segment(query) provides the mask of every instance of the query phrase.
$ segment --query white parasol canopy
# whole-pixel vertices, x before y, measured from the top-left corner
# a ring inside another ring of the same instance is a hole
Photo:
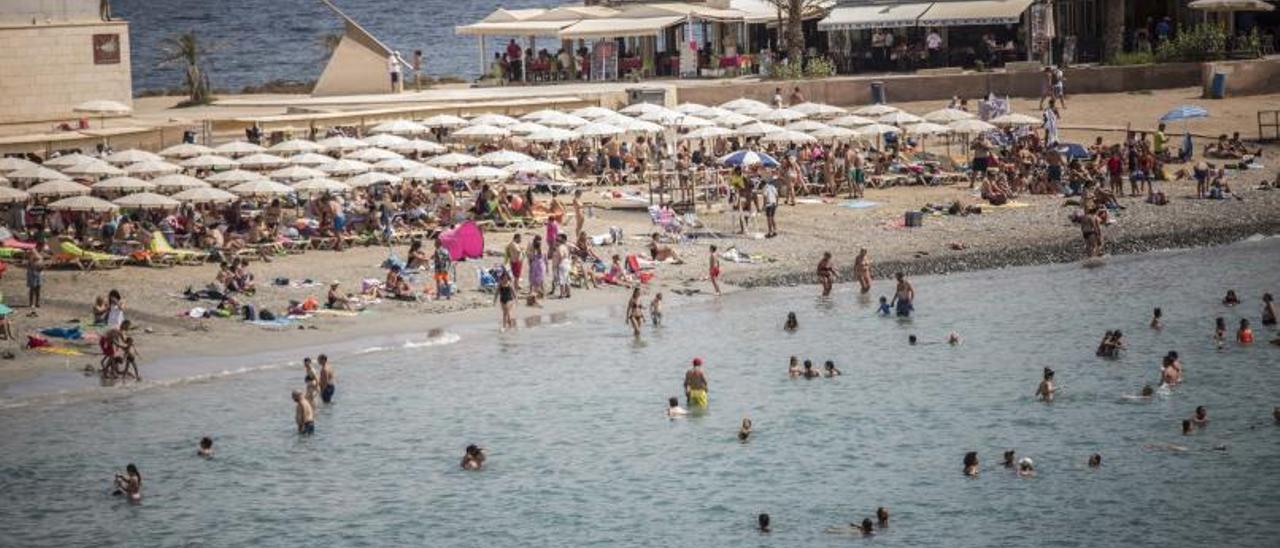
[[[621,128],[610,124],[599,122],[593,122],[574,129],[581,136],[587,138],[596,138],[620,135],[626,131]]]
[[[453,167],[467,165],[477,165],[481,162],[477,157],[461,153],[450,153],[431,158],[425,162],[427,166],[444,167]]]
[[[857,128],[854,131],[860,136],[865,136],[872,137],[887,134],[898,133],[902,130],[895,126],[878,123],[875,123]]]
[[[378,147],[384,149],[390,149],[395,146],[402,145],[411,141],[408,139],[398,135],[386,133],[369,136],[363,139],[365,143],[373,147]]]
[[[531,161],[534,159],[526,154],[514,151],[506,150],[500,150],[485,154],[479,157],[480,162],[485,165],[500,167],[520,162]]]
[[[119,206],[110,202],[95,197],[82,195],[68,198],[64,198],[48,204],[48,208],[55,211],[86,212],[113,212],[118,210]]]
[[[181,166],[194,169],[228,169],[238,167],[239,163],[234,159],[224,156],[208,154],[194,157],[182,161]]]
[[[833,140],[850,139],[857,136],[856,131],[848,128],[837,126],[828,126],[822,129],[815,131],[809,134],[821,140]]]
[[[244,141],[233,141],[214,147],[214,151],[219,154],[234,157],[244,156],[265,151],[264,147]]]
[[[403,158],[398,158],[380,161],[372,165],[373,169],[384,172],[399,173],[412,170],[423,166],[424,164],[420,162]]]
[[[472,126],[487,125],[487,126],[506,127],[520,122],[512,117],[500,114],[490,113],[486,113],[471,119],[468,124]]]
[[[26,192],[9,187],[0,186],[0,202],[5,204],[26,202],[30,199],[30,195]]]
[[[300,139],[291,139],[273,145],[268,149],[271,153],[288,155],[309,152],[320,152],[326,149],[325,147],[312,141]]]
[[[925,121],[919,117],[904,111],[895,111],[880,116],[877,121],[880,123],[901,126],[911,124],[915,124]]]
[[[231,202],[237,199],[236,195],[230,193],[222,190],[210,187],[202,187],[198,188],[192,188],[176,193],[170,197],[183,203],[200,204],[209,204],[226,203]]]
[[[548,175],[553,175],[560,172],[560,166],[549,162],[533,160],[509,164],[504,169],[513,174]]]
[[[741,98],[729,101],[720,105],[720,108],[731,110],[736,112],[740,112],[745,109],[771,108],[766,103],[748,98]]]
[[[352,188],[361,188],[381,184],[397,184],[401,182],[403,178],[399,176],[387,173],[377,171],[365,173],[348,179],[344,182]]]
[[[345,176],[356,175],[370,171],[373,167],[368,163],[356,160],[344,159],[336,161],[318,166],[317,169],[331,176]]]
[[[127,171],[116,167],[104,161],[96,159],[85,161],[61,169],[63,172],[69,175],[86,176],[95,177],[124,175]]]
[[[120,166],[147,161],[158,161],[162,159],[161,156],[150,152],[137,149],[129,149],[116,152],[106,156],[103,159],[108,162]]]
[[[422,125],[431,128],[440,128],[447,129],[465,126],[468,124],[467,120],[457,116],[442,114],[429,117],[421,121]]]
[[[618,114],[616,111],[598,106],[591,106],[578,109],[572,112],[571,114],[585,119],[592,120]]]
[[[669,112],[669,109],[659,105],[648,103],[636,103],[623,108],[618,111],[619,113],[632,116],[639,116],[655,112]]]
[[[141,179],[127,176],[115,177],[100,181],[92,185],[91,190],[100,193],[106,193],[125,194],[155,190],[157,186],[152,183]]]
[[[408,135],[415,135],[428,132],[431,129],[424,125],[419,123],[401,119],[382,123],[377,125],[370,129],[370,133],[377,134]]]
[[[325,147],[327,151],[341,152],[358,150],[370,146],[362,140],[340,135],[316,141],[319,144]]]
[[[750,137],[761,136],[786,130],[784,128],[771,124],[763,122],[756,122],[737,128],[738,133],[743,136]]]
[[[236,195],[244,197],[267,197],[285,195],[295,192],[292,187],[266,179],[260,179],[239,184],[227,190]]]
[[[547,128],[545,129],[531,133],[523,137],[524,141],[539,143],[555,143],[575,140],[582,136],[575,131],[557,128]]]
[[[179,201],[162,195],[149,192],[141,192],[132,194],[113,200],[113,203],[121,207],[129,209],[154,210],[170,210],[178,208],[181,204]]]
[[[290,163],[294,165],[299,165],[313,167],[334,162],[336,159],[327,155],[315,153],[301,153],[289,158]]]
[[[36,167],[40,165],[25,159],[13,157],[0,158],[0,173],[7,173],[18,170]]]
[[[973,133],[981,133],[989,131],[996,130],[996,126],[981,120],[975,118],[971,119],[967,119],[951,122],[948,126],[953,132],[966,134]]]
[[[904,129],[908,134],[923,135],[935,135],[951,133],[952,130],[948,126],[929,122],[922,122],[905,126]]]
[[[212,154],[214,151],[210,148],[202,145],[190,143],[182,143],[182,144],[171,146],[160,151],[158,155],[168,158],[188,158],[206,154]]]
[[[89,187],[73,181],[65,179],[57,179],[40,183],[29,188],[26,191],[30,196],[40,198],[54,198],[70,196],[77,196],[89,194],[91,190]]]
[[[766,143],[793,144],[802,144],[816,142],[817,138],[801,132],[788,130],[784,130],[770,133],[761,138],[761,142]]]
[[[184,174],[173,174],[155,178],[150,181],[160,191],[171,192],[180,191],[193,188],[203,188],[211,186],[204,181]]]
[[[436,142],[424,140],[412,140],[403,144],[386,147],[401,154],[440,154],[449,150],[444,146]]]
[[[305,194],[324,193],[335,193],[339,194],[349,192],[352,187],[345,183],[326,178],[316,178],[307,180],[293,184],[292,189],[297,192]]]
[[[798,131],[807,133],[811,133],[829,127],[828,125],[814,120],[802,120],[786,125],[785,129],[793,131]]]
[[[128,165],[123,169],[128,173],[132,175],[144,175],[151,176],[177,173],[182,171],[182,166],[175,165],[162,160],[151,160]]]
[[[725,138],[737,134],[733,130],[712,126],[700,128],[680,136],[678,140],[699,140]]]
[[[1005,127],[1020,127],[1038,125],[1043,122],[1040,118],[1018,113],[1011,113],[992,118],[989,122],[994,125]]]
[[[25,168],[13,171],[7,174],[7,178],[11,180],[42,181],[70,180],[69,176],[58,171],[41,166],[34,166],[36,167]]]
[[[256,180],[263,180],[267,177],[261,173],[241,170],[236,169],[218,173],[207,177],[204,181],[217,186],[230,186]]]
[[[450,138],[461,140],[486,141],[495,141],[510,136],[511,132],[503,127],[485,124],[477,124],[457,130],[450,134]]]
[[[432,166],[424,166],[404,173],[403,172],[402,177],[409,180],[433,181],[442,180],[451,180],[457,177],[454,172]]]
[[[325,173],[316,169],[297,165],[271,171],[267,174],[269,178],[286,183],[311,179],[325,177]]]
[[[476,181],[490,181],[503,180],[511,177],[512,173],[504,170],[487,166],[476,166],[461,170],[456,175],[457,179]]]
[[[791,122],[805,118],[806,114],[787,108],[781,108],[772,110],[760,116],[759,119],[766,122]]]
[[[403,155],[389,150],[371,147],[344,155],[342,159],[362,161],[368,163],[374,163],[385,160],[392,159],[403,158]]]
[[[898,111],[901,109],[885,104],[872,104],[853,110],[852,114],[871,117],[879,117],[889,113]]]
[[[726,127],[734,128],[749,124],[757,121],[757,119],[731,111],[727,113],[712,119],[717,123]]]
[[[922,118],[926,121],[941,124],[945,124],[960,120],[971,119],[977,117],[971,113],[962,110],[949,108],[944,108],[927,113]]]
[[[100,161],[98,158],[80,153],[72,153],[50,158],[41,165],[46,167],[59,169],[68,167],[88,161]]]
[[[827,118],[839,116],[846,113],[845,109],[827,104],[811,102],[807,102],[789,107],[790,109],[812,117]]]

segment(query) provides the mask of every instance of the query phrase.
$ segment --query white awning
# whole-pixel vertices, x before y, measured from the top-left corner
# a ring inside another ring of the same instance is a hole
[[[833,10],[830,15],[818,23],[818,29],[822,31],[885,28],[895,28],[915,26],[919,18],[933,4],[929,3],[910,3],[903,4],[839,7]]]
[[[455,33],[459,35],[498,36],[556,36],[560,30],[576,22],[574,21],[515,21],[513,22],[481,22],[468,25],[455,27]]]
[[[1033,0],[963,0],[961,1],[940,1],[933,4],[918,20],[920,26],[950,26],[1015,24],[1019,22],[1021,16],[1033,2]]]
[[[675,16],[666,17],[630,18],[615,18],[586,20],[580,21],[559,32],[558,36],[562,39],[597,38],[613,38],[639,36],[657,36],[663,29],[684,21],[685,17]]]

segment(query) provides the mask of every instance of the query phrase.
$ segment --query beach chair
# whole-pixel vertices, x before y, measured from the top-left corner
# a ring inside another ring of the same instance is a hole
[[[17,263],[25,260],[26,254],[26,250],[12,247],[0,247],[0,262],[6,262]]]
[[[478,282],[479,290],[483,292],[490,293],[496,291],[498,283],[497,278],[492,271],[477,267],[476,270]]]
[[[53,266],[71,265],[83,270],[91,270],[99,268],[113,269],[123,266],[128,259],[127,257],[96,252],[86,251],[73,242],[63,239],[59,244],[53,258]]]
[[[170,264],[181,265],[198,265],[207,261],[209,257],[208,253],[190,250],[179,250],[172,247],[161,232],[156,231],[152,233],[151,241],[148,244],[148,250],[162,260],[168,261]]]
[[[683,235],[683,226],[673,210],[655,205],[650,205],[648,210],[652,223],[662,228],[664,233],[672,236],[675,240],[679,241]]]

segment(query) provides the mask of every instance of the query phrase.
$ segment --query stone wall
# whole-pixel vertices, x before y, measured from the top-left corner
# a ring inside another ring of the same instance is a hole
[[[59,23],[101,21],[100,0],[0,0],[0,26],[37,24],[41,25]]]
[[[110,100],[130,105],[132,101],[128,24],[122,21],[94,22],[44,25],[0,26],[0,123],[70,120],[82,116],[71,111],[74,106],[89,100]]]
[[[1258,60],[1205,63],[1202,72],[1202,82],[1205,96],[1209,98],[1213,74],[1218,71],[1226,74],[1225,97],[1267,94],[1280,92],[1280,57],[1272,57]]]

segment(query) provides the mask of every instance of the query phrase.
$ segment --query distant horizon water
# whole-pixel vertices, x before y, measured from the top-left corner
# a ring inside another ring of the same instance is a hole
[[[248,85],[258,85],[276,80],[303,81],[318,79],[328,58],[321,41],[324,35],[341,31],[341,21],[318,0],[224,0],[214,3],[186,2],[179,0],[113,0],[113,15],[129,21],[134,93],[180,87],[181,67],[159,67],[160,43],[165,37],[192,29],[211,50],[206,68],[214,88],[236,92]],[[453,27],[478,21],[499,7],[514,8],[545,7],[560,3],[550,0],[476,0],[452,3],[441,0],[333,0],[334,4],[390,48],[400,51],[407,60],[416,48],[424,51],[424,73],[431,76],[458,76],[471,79],[479,74],[478,41],[475,37],[455,35]],[[506,38],[489,37],[494,44]]]

